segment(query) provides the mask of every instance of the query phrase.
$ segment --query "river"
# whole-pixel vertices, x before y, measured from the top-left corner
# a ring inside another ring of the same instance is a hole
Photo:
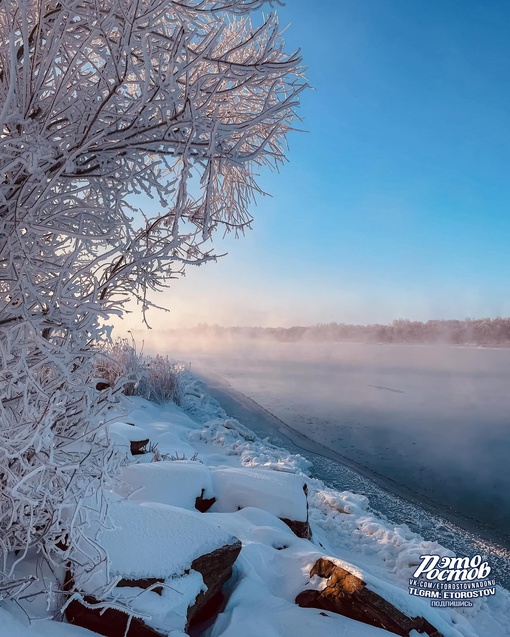
[[[272,441],[282,444],[291,440],[297,450],[315,454],[314,464],[320,467],[319,476],[335,486],[368,493],[373,506],[398,522],[411,522],[419,514],[406,511],[399,515],[402,505],[393,506],[381,492],[392,493],[466,530],[473,537],[488,540],[508,563],[510,544],[510,473],[507,468],[510,457],[510,350],[460,347],[335,343],[289,343],[250,341],[232,341],[227,343],[203,344],[188,356],[192,365],[206,375],[213,394],[231,415],[249,421],[249,399],[263,409],[258,415],[259,423],[263,413],[274,417]],[[431,539],[446,540],[456,531],[448,528],[439,539],[437,530],[426,532],[430,522],[423,516],[414,528]],[[356,482],[355,473],[383,488],[376,493],[364,480],[363,485]],[[179,346],[189,354],[189,345],[181,342],[168,349],[179,358]],[[356,471],[338,473],[339,463]],[[258,433],[267,433],[267,421]],[[257,429],[254,418],[248,426]]]

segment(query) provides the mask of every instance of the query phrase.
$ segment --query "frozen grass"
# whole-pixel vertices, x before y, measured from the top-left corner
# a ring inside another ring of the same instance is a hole
[[[106,348],[100,356],[97,363],[98,383],[99,388],[103,388],[103,385],[120,389],[127,396],[140,396],[150,401],[160,404],[170,401],[180,405],[180,395],[178,379],[179,366],[161,355],[149,356],[144,355],[142,351],[138,351],[134,340],[119,339]]]

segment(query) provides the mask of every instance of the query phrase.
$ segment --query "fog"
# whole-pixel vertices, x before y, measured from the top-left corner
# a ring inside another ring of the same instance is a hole
[[[510,349],[488,349],[463,347],[337,343],[296,343],[228,338],[218,340],[160,333],[146,340],[146,351],[165,353],[191,364],[192,369],[204,368],[223,377],[237,390],[250,397],[297,431],[373,471],[392,479],[443,506],[449,507],[463,518],[473,518],[505,536],[505,544],[510,543],[510,474],[507,470],[510,454],[509,396],[510,378]]]

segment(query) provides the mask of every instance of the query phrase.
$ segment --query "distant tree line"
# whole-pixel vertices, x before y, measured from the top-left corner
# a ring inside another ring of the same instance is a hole
[[[223,327],[216,325],[201,324],[185,331],[218,338],[225,337],[270,338],[283,342],[310,341],[361,342],[374,343],[439,343],[455,345],[463,345],[505,347],[510,346],[510,318],[497,317],[477,319],[467,318],[463,320],[431,320],[424,322],[405,319],[396,319],[390,324],[375,324],[363,325],[332,322],[310,326],[295,326],[288,328],[278,327],[274,328],[250,327]]]

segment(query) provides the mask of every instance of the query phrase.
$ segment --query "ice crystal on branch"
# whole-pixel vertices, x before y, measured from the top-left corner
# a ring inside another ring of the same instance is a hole
[[[7,563],[15,550],[21,558],[33,548],[50,556],[65,552],[78,536],[87,516],[79,508],[87,489],[97,490],[113,469],[111,451],[97,432],[112,392],[97,393],[94,385],[94,347],[107,337],[100,320],[121,312],[125,301],[136,297],[147,308],[146,291],[158,289],[189,264],[199,264],[215,257],[204,246],[216,228],[239,229],[250,223],[249,206],[259,189],[254,176],[259,166],[277,167],[284,158],[285,138],[293,124],[299,93],[305,87],[299,55],[285,53],[276,15],[269,15],[260,26],[253,27],[248,14],[255,9],[281,4],[274,0],[5,0],[0,15],[0,474],[2,489],[0,516],[2,574],[8,582],[15,570]],[[138,214],[129,206],[137,192],[155,198],[157,214]]]

